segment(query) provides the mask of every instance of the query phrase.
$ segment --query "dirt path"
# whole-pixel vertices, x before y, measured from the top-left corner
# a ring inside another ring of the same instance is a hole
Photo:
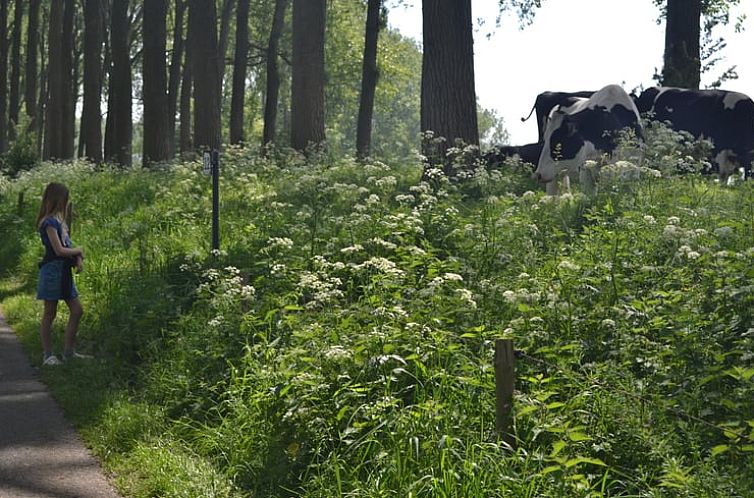
[[[44,385],[39,380],[15,335],[0,313],[0,498],[118,498],[119,496],[105,478],[97,461],[93,458]]]

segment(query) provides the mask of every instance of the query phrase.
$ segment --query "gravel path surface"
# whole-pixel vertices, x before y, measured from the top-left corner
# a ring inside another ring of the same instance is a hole
[[[0,498],[115,498],[119,497],[105,477],[99,465],[86,448],[73,427],[64,417],[61,410],[30,364],[16,337],[0,313]]]

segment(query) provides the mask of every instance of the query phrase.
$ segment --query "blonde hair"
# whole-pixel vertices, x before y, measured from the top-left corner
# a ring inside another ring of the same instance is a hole
[[[65,214],[68,207],[69,195],[69,191],[66,186],[60,183],[51,182],[47,185],[43,194],[42,201],[36,221],[37,227],[41,226],[42,221],[47,217],[54,216],[64,224]]]

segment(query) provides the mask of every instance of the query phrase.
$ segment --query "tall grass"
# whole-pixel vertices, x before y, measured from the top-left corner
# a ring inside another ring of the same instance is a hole
[[[43,373],[128,496],[404,497],[754,496],[754,324],[752,320],[754,261],[754,189],[750,182],[723,187],[708,177],[671,174],[678,162],[693,163],[682,144],[662,136],[652,143],[647,165],[665,169],[664,177],[613,174],[594,196],[544,197],[524,172],[511,165],[499,172],[477,168],[460,183],[434,171],[421,183],[421,166],[362,165],[346,160],[263,159],[234,148],[224,154],[221,190],[222,254],[209,255],[210,185],[194,162],[152,172],[97,169],[85,164],[45,165],[1,185],[3,307],[36,359],[39,307],[31,301],[40,246],[33,229],[34,202],[17,212],[18,191],[35,200],[48,180],[59,179],[70,185],[78,216],[73,224],[73,238],[87,249],[87,269],[76,280],[86,309],[81,345],[99,360]],[[504,447],[495,431],[492,344],[498,337],[512,337],[523,356],[517,363],[515,405],[516,450]]]

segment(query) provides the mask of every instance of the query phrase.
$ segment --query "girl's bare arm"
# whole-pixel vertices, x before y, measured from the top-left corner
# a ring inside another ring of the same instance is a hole
[[[56,229],[51,226],[47,226],[46,231],[53,250],[56,255],[60,257],[83,257],[83,250],[80,248],[67,248],[62,245]]]

